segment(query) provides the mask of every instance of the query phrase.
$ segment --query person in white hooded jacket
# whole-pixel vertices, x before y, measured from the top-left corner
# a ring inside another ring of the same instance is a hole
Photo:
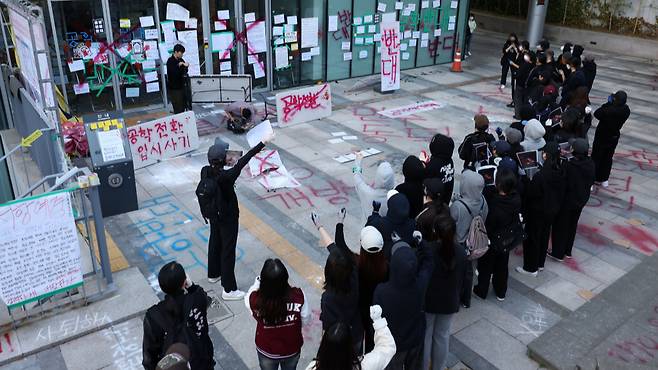
[[[374,186],[370,186],[363,176],[363,169],[361,164],[363,157],[361,153],[356,153],[355,165],[352,170],[353,171],[356,190],[361,204],[363,218],[362,220],[364,224],[373,209],[373,201],[377,201],[381,206],[379,210],[379,215],[383,217],[387,214],[387,192],[395,187],[395,175],[390,164],[385,161],[380,163],[377,169],[375,177]]]
[[[539,150],[543,148],[546,143],[544,137],[546,133],[545,129],[542,125],[539,120],[535,119],[530,119],[524,128],[524,140],[520,143],[524,150],[525,151],[530,151]]]
[[[367,370],[384,370],[396,352],[396,345],[385,318],[381,317],[382,313],[382,309],[379,305],[370,306],[370,314],[375,331],[374,340],[375,345],[373,350],[361,357],[354,353],[352,343],[349,326],[339,322],[335,324],[328,330],[324,332],[317,355],[314,359],[306,368],[306,370],[352,370],[356,369]]]

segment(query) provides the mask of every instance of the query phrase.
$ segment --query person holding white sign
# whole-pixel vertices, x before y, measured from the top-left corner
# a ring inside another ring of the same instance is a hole
[[[214,214],[209,216],[210,228],[208,251],[208,281],[216,284],[221,278],[223,289],[222,296],[223,300],[238,300],[243,299],[245,292],[238,290],[234,272],[236,255],[236,248],[239,225],[239,213],[238,200],[235,191],[235,184],[243,169],[252,158],[266,146],[264,145],[274,139],[275,133],[271,130],[262,138],[260,142],[239,159],[233,167],[225,169],[229,144],[217,137],[214,143],[209,149],[207,154],[209,165],[202,168],[201,173],[201,180],[209,178],[215,180],[215,195],[212,200],[214,204]],[[204,205],[200,204],[203,210]]]

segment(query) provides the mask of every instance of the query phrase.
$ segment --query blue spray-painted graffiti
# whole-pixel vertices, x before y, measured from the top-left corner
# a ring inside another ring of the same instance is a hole
[[[182,206],[178,204],[177,200],[172,194],[151,198],[142,202],[140,210],[136,214],[133,225],[143,237],[148,241],[139,248],[139,253],[146,263],[151,273],[156,274],[164,264],[176,260],[188,271],[199,268],[207,272],[207,246],[209,234],[209,226],[201,223]],[[239,261],[244,255],[244,250],[238,247],[236,253],[236,260]]]

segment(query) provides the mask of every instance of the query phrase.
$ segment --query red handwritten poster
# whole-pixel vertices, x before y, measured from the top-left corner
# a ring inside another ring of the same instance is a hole
[[[284,127],[297,123],[306,122],[330,116],[332,112],[332,102],[330,84],[321,84],[297,90],[280,93],[276,95],[276,103],[278,120],[279,126]]]
[[[174,157],[195,150],[199,147],[199,140],[197,127],[194,112],[187,111],[182,113],[165,117],[144,123],[128,128],[128,137],[131,147],[134,167],[137,169],[156,163],[161,160]]]
[[[386,22],[381,24],[381,69],[381,92],[387,91],[398,90],[400,87],[400,72],[401,68],[400,59],[400,43],[399,22]]]

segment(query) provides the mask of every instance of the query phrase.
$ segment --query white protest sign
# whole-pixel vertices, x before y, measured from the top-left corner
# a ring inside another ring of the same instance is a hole
[[[128,128],[128,138],[131,146],[134,168],[137,169],[156,163],[161,160],[177,156],[194,150],[199,147],[199,140],[195,116],[193,111],[187,111],[179,114],[165,117],[133,126]]]
[[[0,205],[0,297],[4,303],[11,308],[71,289],[83,283],[80,254],[80,247],[69,192],[50,193]]]
[[[278,151],[274,150],[263,150],[252,158],[249,162],[249,167],[252,177],[262,176],[261,177],[258,182],[268,190],[272,190],[280,188],[293,188],[302,185],[292,177],[283,164]]]
[[[439,103],[435,101],[427,101],[425,102],[417,103],[405,106],[382,111],[376,112],[379,114],[391,118],[395,118],[407,116],[415,114],[426,111],[442,108],[444,106]]]
[[[276,95],[276,103],[278,122],[281,127],[288,126],[297,123],[306,122],[330,116],[332,112],[332,102],[330,84],[322,84],[287,92],[283,92]]]
[[[387,22],[381,24],[381,74],[381,92],[400,89],[400,43],[399,22]]]
[[[256,146],[260,142],[264,140],[262,139],[274,131],[269,120],[265,120],[256,126],[251,129],[247,132],[246,137],[248,143],[250,147]]]

